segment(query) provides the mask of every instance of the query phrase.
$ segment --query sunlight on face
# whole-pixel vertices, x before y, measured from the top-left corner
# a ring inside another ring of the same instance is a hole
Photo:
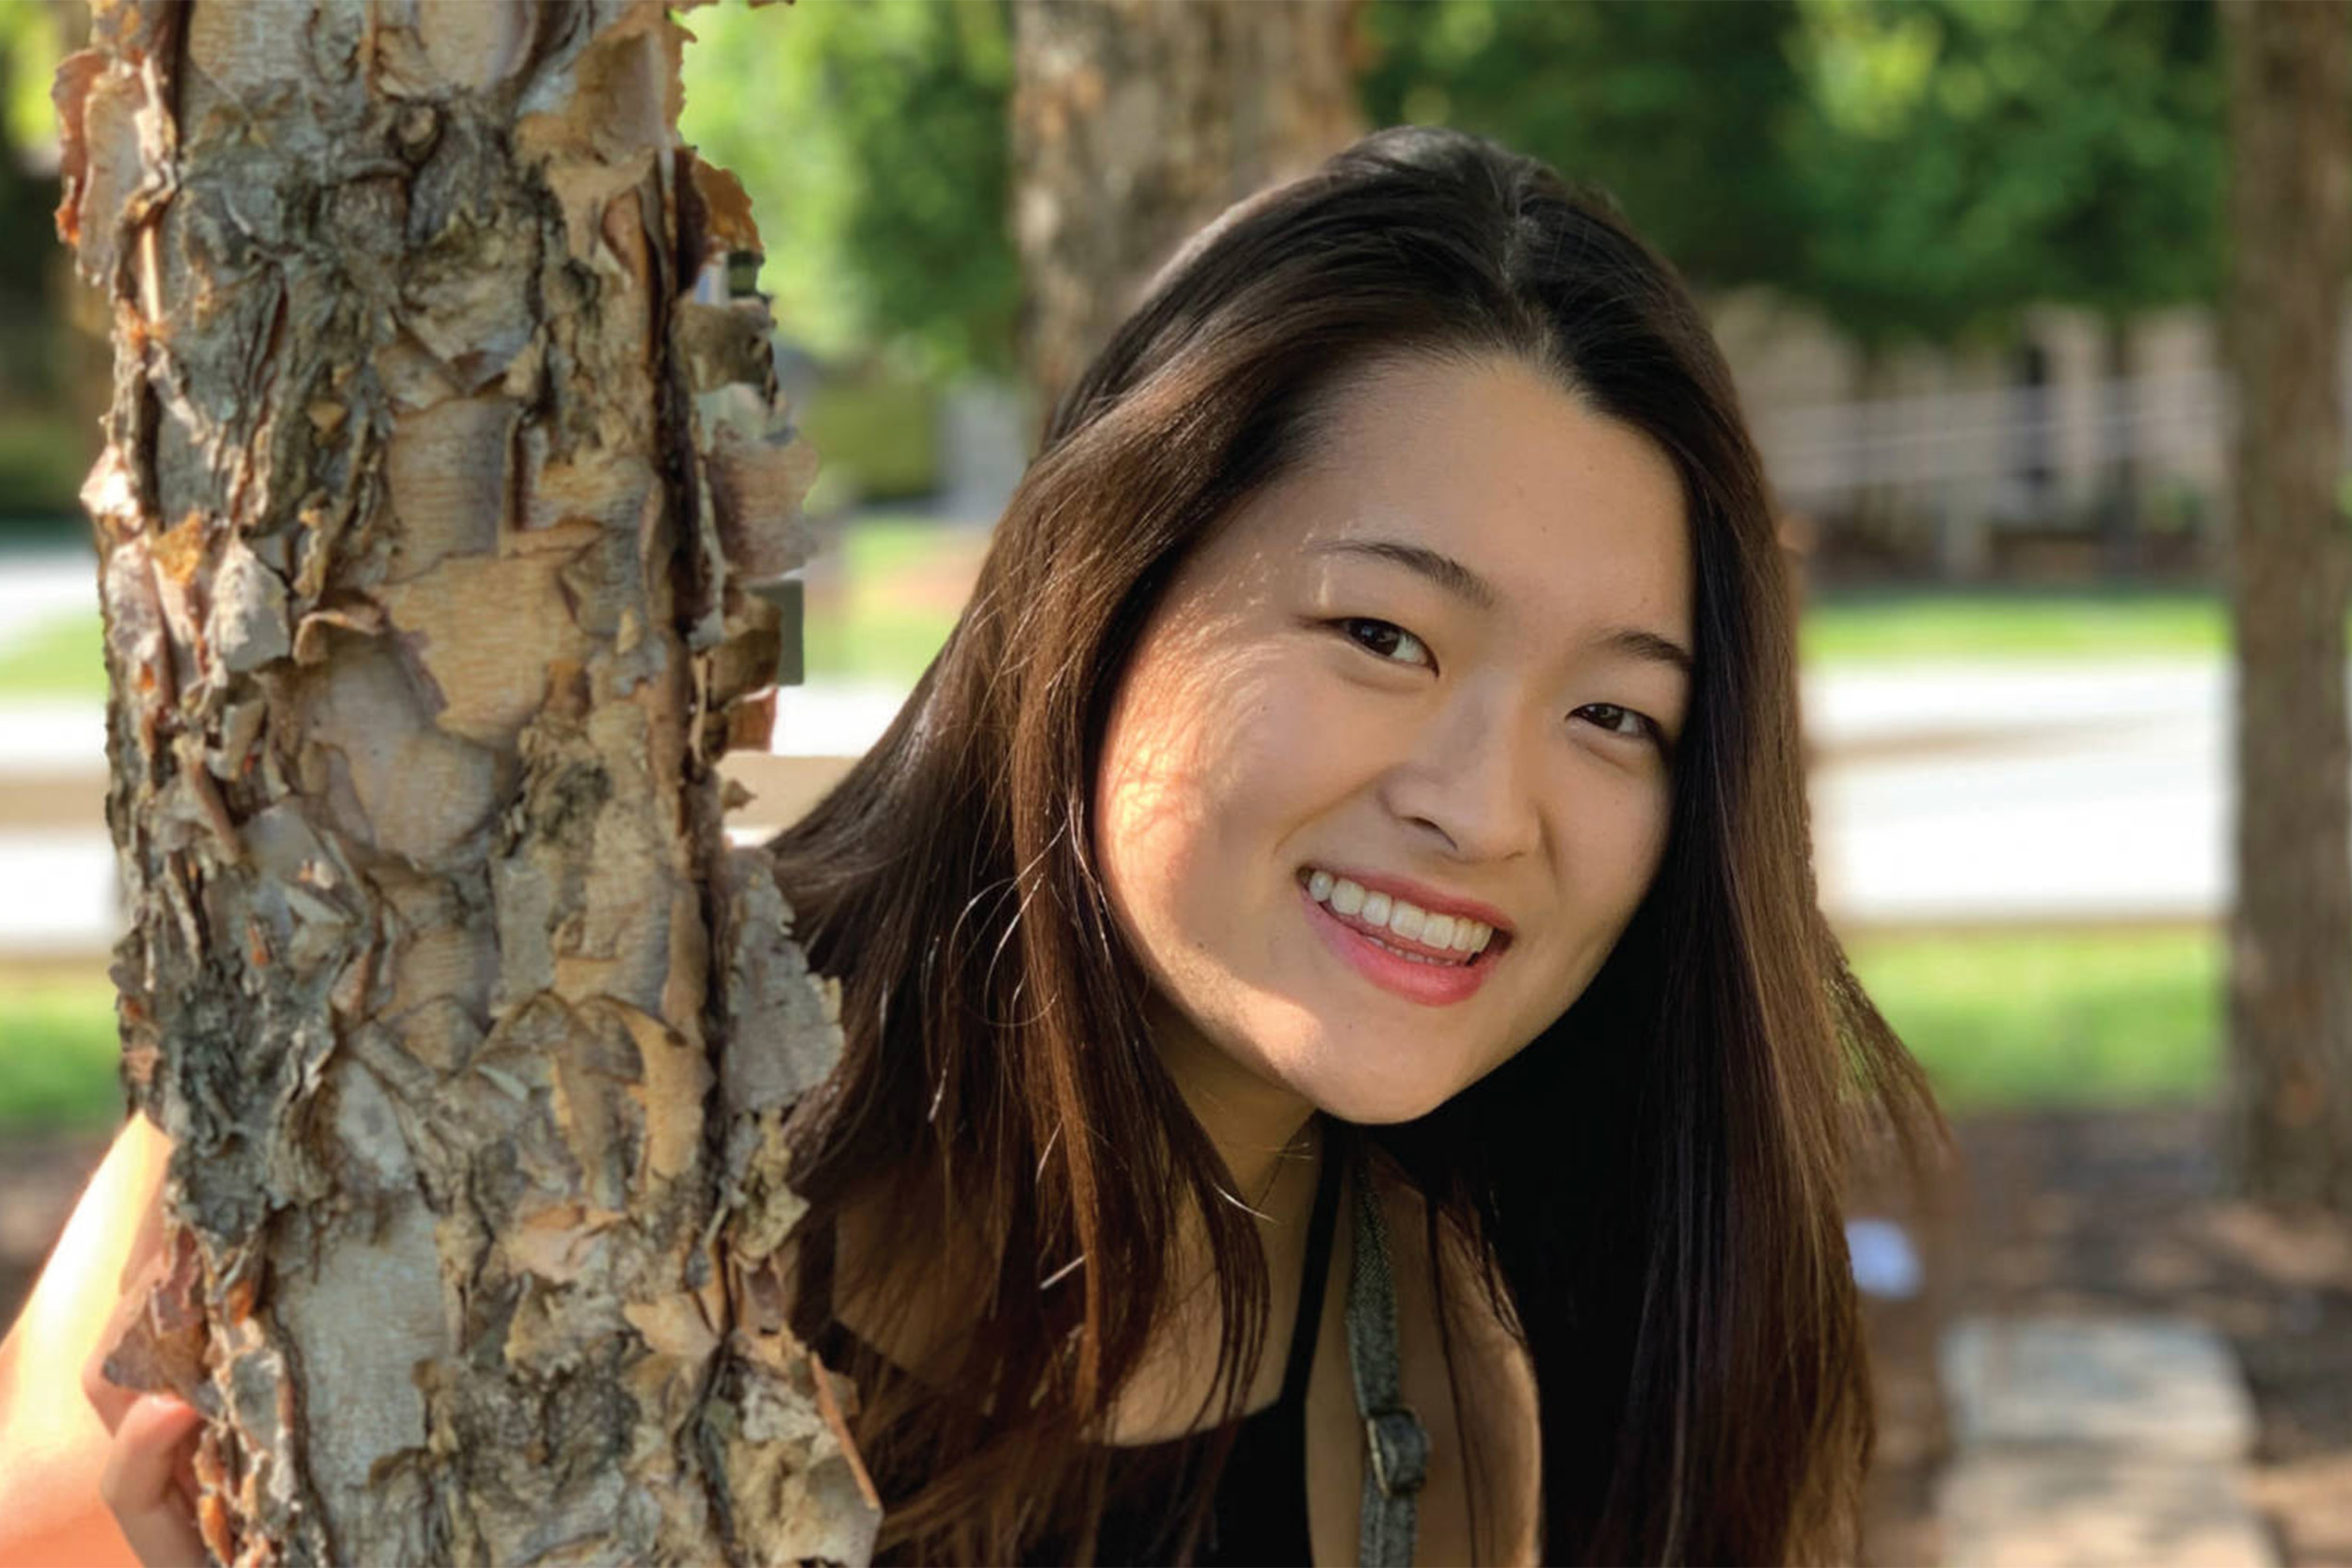
[[[1385,1124],[1428,1112],[1524,1047],[1581,993],[1638,906],[1661,861],[1670,816],[1670,745],[1684,725],[1689,683],[1662,645],[1690,649],[1692,579],[1680,485],[1667,458],[1639,432],[1587,411],[1547,377],[1514,361],[1389,363],[1343,389],[1322,457],[1253,497],[1184,564],[1152,615],[1117,694],[1096,784],[1096,846],[1116,920],[1153,983],[1154,1043],[1178,1072],[1292,1095],[1348,1120]],[[1499,913],[1506,930],[1473,965],[1484,979],[1377,955],[1301,885],[1310,867],[1398,880]],[[1436,556],[1468,570],[1447,585]]]

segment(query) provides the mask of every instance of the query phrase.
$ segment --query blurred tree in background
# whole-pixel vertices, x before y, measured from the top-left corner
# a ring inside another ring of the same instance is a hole
[[[1014,0],[1016,82],[1011,132],[1017,177],[1014,230],[1024,277],[1020,352],[1039,408],[1050,409],[1142,296],[1151,278],[1193,233],[1236,200],[1309,171],[1368,130],[1358,101],[1354,36],[1360,0],[1276,6],[1256,0]]]
[[[2235,897],[2230,922],[2231,1134],[2237,1178],[2252,1196],[2284,1205],[2326,1204],[2352,1215],[2352,733],[2347,733],[2344,618],[2352,589],[2352,545],[2343,500],[2342,344],[2346,268],[2352,256],[2352,8],[2340,0],[2255,4],[2235,0],[2224,9],[2231,36],[2232,252],[2225,329],[2238,407],[2233,464],[2236,498],[2230,585],[2237,656],[2235,719]]]

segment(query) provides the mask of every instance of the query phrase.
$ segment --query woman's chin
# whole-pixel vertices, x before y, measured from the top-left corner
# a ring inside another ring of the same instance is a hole
[[[1394,1080],[1368,1082],[1359,1075],[1308,1085],[1306,1092],[1318,1109],[1343,1121],[1368,1126],[1390,1125],[1409,1121],[1428,1114],[1448,1099],[1454,1085]]]

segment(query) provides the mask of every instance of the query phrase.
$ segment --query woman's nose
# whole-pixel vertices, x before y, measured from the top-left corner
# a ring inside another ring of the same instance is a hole
[[[1502,861],[1538,848],[1542,829],[1531,738],[1504,713],[1502,704],[1470,702],[1466,696],[1425,728],[1412,755],[1389,774],[1383,792],[1391,811],[1434,835],[1453,857],[1465,862]]]

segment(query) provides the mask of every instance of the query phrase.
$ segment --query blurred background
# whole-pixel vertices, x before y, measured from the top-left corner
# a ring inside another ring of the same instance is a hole
[[[2326,1207],[2256,1201],[2225,1152],[2227,916],[2233,896],[2229,405],[2223,336],[2229,111],[2222,23],[2210,4],[1762,0],[1740,5],[1339,1],[1330,4],[1015,6],[1004,0],[803,0],[789,8],[691,12],[684,137],[744,182],[762,230],[784,386],[824,463],[808,508],[822,546],[805,571],[805,684],[787,689],[739,833],[772,832],[878,735],[951,626],[1050,399],[1184,236],[1228,202],[1384,123],[1446,123],[1482,132],[1606,189],[1697,290],[1731,363],[1802,563],[1804,692],[1822,895],[1864,982],[1934,1079],[1960,1154],[1939,1196],[1879,1182],[1855,1195],[1854,1258],[1871,1304],[1884,1423],[1870,1504],[1873,1561],[2352,1561],[2352,1239]],[[95,454],[110,362],[97,295],[75,283],[51,229],[59,162],[48,84],[87,25],[78,0],[0,0],[0,1305],[11,1308],[122,1110],[106,954],[117,930],[93,559],[75,494]],[[2056,1445],[2089,1467],[2030,1496],[1995,1464],[2001,1443]],[[2021,1386],[2062,1406],[2046,1431],[2011,1407]],[[2196,1477],[2148,1469],[2151,1430]]]

